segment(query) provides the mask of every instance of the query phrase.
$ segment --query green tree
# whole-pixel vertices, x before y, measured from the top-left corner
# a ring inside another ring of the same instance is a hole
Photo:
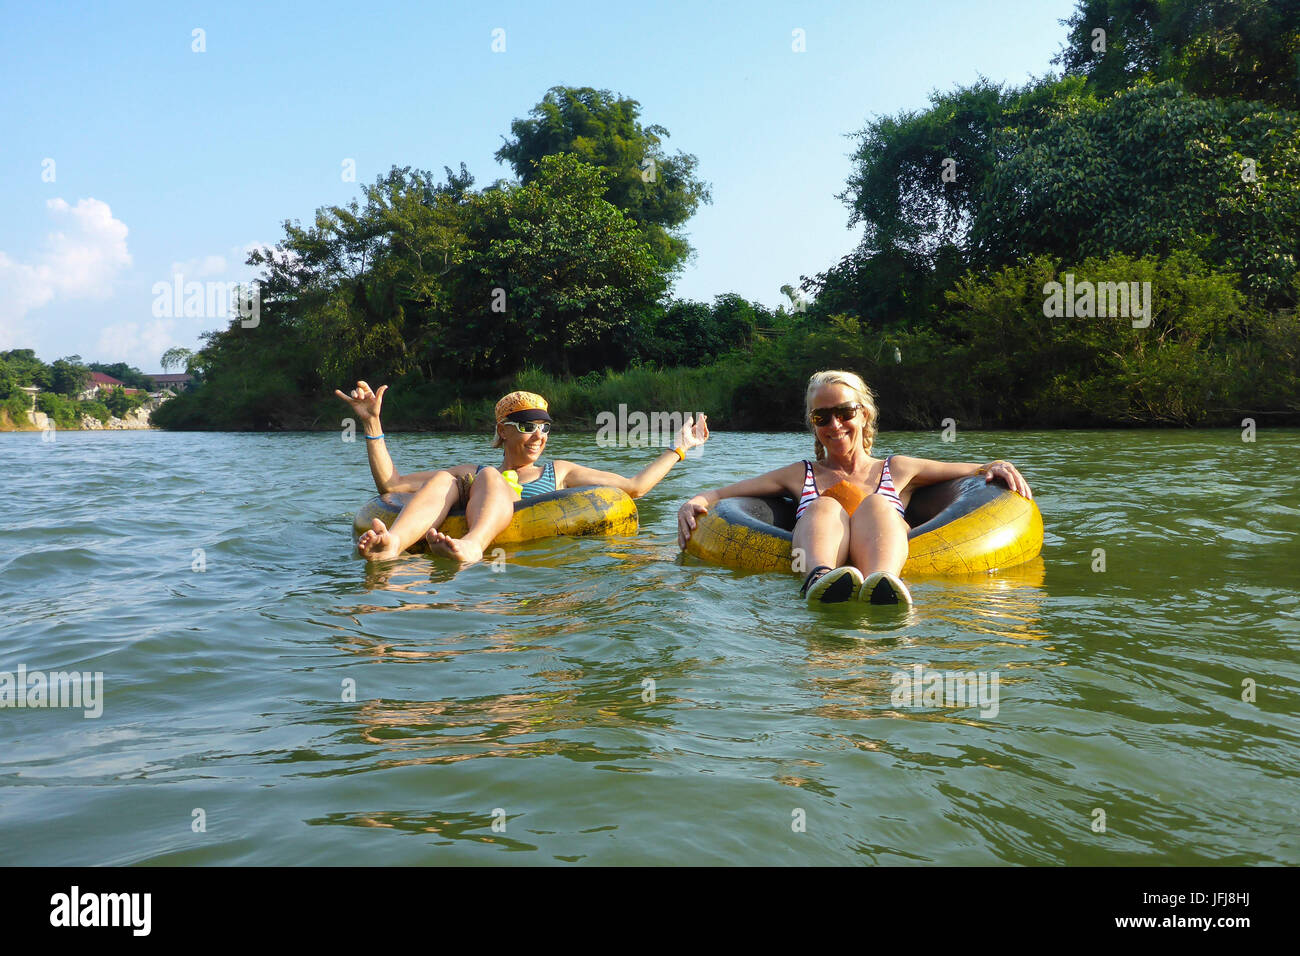
[[[473,180],[462,164],[459,175],[447,169],[447,183],[438,186],[428,172],[397,166],[364,190],[364,202],[319,209],[311,229],[286,221],[286,238],[279,250],[256,251],[248,262],[266,267],[261,300],[298,328],[322,357],[321,371],[327,381],[346,381],[366,369],[386,369],[400,375],[419,367],[432,376],[431,356],[439,354],[439,324],[431,319],[447,302],[447,278],[464,243],[463,226]]]
[[[1009,132],[1012,148],[986,180],[971,236],[989,264],[1009,263],[1030,255],[1053,254],[1068,261],[1118,252],[1139,255],[1191,251],[1212,263],[1243,275],[1245,290],[1275,306],[1291,301],[1292,282],[1300,255],[1300,179],[1300,115],[1256,103],[1198,99],[1171,82],[1154,86],[1143,83],[1103,101],[1084,100],[1040,129]]]
[[[109,410],[103,403],[96,401],[84,401],[77,404],[77,413],[91,416],[102,423],[107,423],[111,416]]]
[[[467,247],[456,268],[449,319],[444,328],[444,350],[465,371],[490,374],[517,370],[529,361],[558,372],[603,367],[601,350],[629,320],[629,315],[644,310],[664,292],[663,276],[635,223],[604,198],[608,171],[592,167],[570,153],[543,157],[527,185],[483,192],[473,201],[467,226]]]
[[[65,428],[76,427],[76,404],[64,396],[52,391],[46,391],[37,394],[37,410],[45,413],[58,425]]]
[[[604,90],[558,86],[551,88],[525,119],[515,119],[511,125],[512,137],[496,152],[497,161],[508,162],[521,182],[527,185],[537,173],[541,158],[568,152],[584,162],[608,171],[604,197],[638,225],[659,265],[668,272],[683,266],[692,249],[679,230],[702,203],[711,202],[710,186],[696,177],[697,157],[680,151],[668,156],[662,142],[670,133],[660,125],[641,126],[639,102]]]
[[[1121,91],[1140,79],[1175,80],[1198,96],[1265,101],[1294,111],[1300,104],[1300,0],[1080,0],[1074,14],[1063,23],[1070,28],[1066,44],[1055,60],[1070,73],[1085,75],[1090,84],[1105,95]]]
[[[16,349],[0,353],[0,359],[10,371],[16,384],[20,386],[35,386],[42,389],[50,389],[52,380],[50,368],[36,357],[34,350],[28,349]]]
[[[116,386],[108,390],[107,395],[102,395],[102,403],[114,417],[120,418],[129,412],[131,405],[128,397],[122,389]]]
[[[1037,129],[1083,96],[1084,80],[1077,78],[1062,80],[1048,77],[1015,89],[983,80],[951,93],[932,93],[928,109],[877,118],[856,134],[859,142],[853,156],[854,165],[844,191],[838,197],[850,207],[849,225],[864,224],[863,253],[899,251],[921,264],[932,260],[946,248],[965,246],[988,177],[1009,153],[1002,145],[1004,129]]]
[[[51,382],[50,389],[58,394],[74,397],[87,389],[92,371],[82,363],[80,356],[75,355],[56,360],[50,365]]]
[[[193,356],[192,350],[178,346],[170,348],[164,352],[160,359],[160,366],[166,372],[175,369],[185,369],[189,359]]]

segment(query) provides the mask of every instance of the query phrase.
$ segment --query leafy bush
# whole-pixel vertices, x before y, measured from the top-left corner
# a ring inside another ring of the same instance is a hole
[[[51,392],[40,392],[37,396],[37,409],[46,414],[60,427],[73,428],[77,426],[77,416],[76,403],[61,395]]]
[[[85,401],[77,403],[77,411],[78,415],[88,415],[105,424],[109,421],[111,415],[108,409],[103,403],[96,401]]]
[[[29,424],[27,414],[32,406],[31,398],[24,392],[20,391],[17,387],[13,387],[8,393],[2,404],[12,423],[16,426],[23,426]]]

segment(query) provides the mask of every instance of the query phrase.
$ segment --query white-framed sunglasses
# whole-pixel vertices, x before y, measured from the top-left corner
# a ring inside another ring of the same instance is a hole
[[[504,421],[497,424],[501,424],[515,427],[520,432],[524,434],[532,434],[539,430],[544,435],[548,435],[551,429],[552,423],[543,421],[518,422]]]

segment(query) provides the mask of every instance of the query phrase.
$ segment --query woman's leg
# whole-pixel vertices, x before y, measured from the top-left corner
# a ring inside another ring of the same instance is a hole
[[[897,576],[906,561],[908,553],[907,533],[908,526],[891,502],[880,494],[872,494],[865,498],[858,507],[849,522],[849,555],[853,563],[865,577],[876,571],[885,571]]]
[[[796,524],[793,532],[792,553],[796,561],[802,560],[802,570],[797,564],[792,570],[806,574],[820,566],[835,568],[843,565],[849,553],[850,531],[850,519],[842,505],[832,498],[820,497],[811,502]]]
[[[474,478],[466,508],[467,532],[461,539],[452,538],[435,529],[430,530],[425,537],[429,544],[430,550],[469,563],[481,560],[487,547],[512,521],[514,510],[514,494],[498,470],[491,467],[484,467]]]
[[[447,471],[438,471],[415,494],[399,514],[391,528],[386,528],[381,520],[375,518],[372,528],[358,539],[358,550],[369,560],[381,560],[397,556],[421,538],[430,527],[440,525],[450,510],[458,501],[457,483],[454,475]]]

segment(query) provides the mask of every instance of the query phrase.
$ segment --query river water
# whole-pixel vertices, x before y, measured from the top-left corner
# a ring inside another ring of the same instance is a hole
[[[377,569],[351,557],[350,514],[373,494],[362,445],[331,434],[184,434],[114,431],[1,434],[0,672],[103,672],[102,716],[70,708],[0,708],[0,850],[6,863],[59,864],[671,864],[1191,864],[1300,863],[1300,663],[1299,431],[1261,429],[1250,443],[1237,431],[969,432],[946,444],[937,433],[883,433],[876,450],[955,460],[1012,459],[1033,485],[1048,531],[1041,561],[981,578],[912,580],[912,612],[853,606],[811,610],[797,599],[797,578],[720,569],[677,557],[674,510],[688,495],[810,454],[807,435],[720,433],[639,503],[642,533],[630,539],[549,539],[511,547],[499,570],[410,555]],[[921,671],[998,676],[998,706],[903,706],[890,695],[919,664]],[[470,436],[396,435],[389,442],[401,470],[493,459],[485,440]],[[598,449],[593,436],[555,434],[547,454],[630,474],[652,457],[646,449]]]

